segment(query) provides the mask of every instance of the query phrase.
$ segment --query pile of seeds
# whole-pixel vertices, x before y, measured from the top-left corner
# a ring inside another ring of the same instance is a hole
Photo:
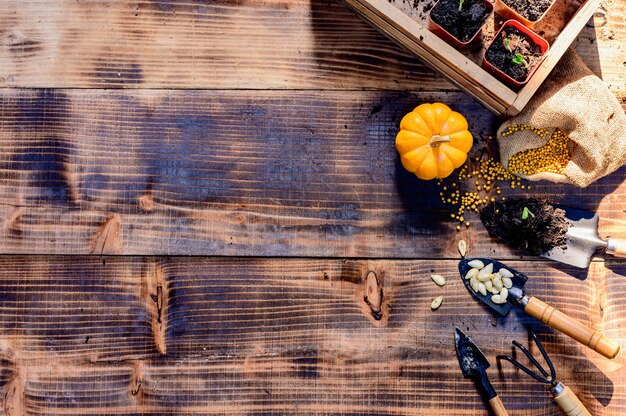
[[[510,188],[532,189],[530,185],[523,184],[519,178],[505,169],[499,162],[492,158],[482,158],[476,157],[462,167],[459,171],[454,173],[455,177],[450,184],[443,185],[442,181],[437,182],[441,189],[440,193],[441,201],[452,206],[454,211],[449,216],[460,223],[456,228],[460,231],[462,224],[469,228],[470,222],[464,217],[467,212],[478,212],[480,208],[494,202],[498,199],[505,200],[505,197],[499,197],[502,192],[500,183],[506,181]],[[476,190],[459,190],[460,184],[468,182]]]
[[[501,267],[495,274],[493,271],[493,262],[486,265],[480,260],[473,260],[467,263],[471,268],[464,277],[466,280],[469,279],[471,288],[476,292],[481,294],[487,297],[487,292],[491,293],[491,301],[496,304],[503,304],[507,301],[508,295],[508,291],[512,286],[513,273],[507,269]]]
[[[506,131],[502,133],[502,137],[506,137],[516,132],[523,131],[531,131],[536,134],[541,138],[548,139],[546,144],[539,148],[530,149],[516,153],[509,160],[508,168],[510,172],[516,174],[531,175],[543,172],[550,172],[559,174],[563,174],[564,169],[571,159],[569,144],[570,140],[568,136],[560,130],[556,128],[548,140],[549,129],[539,129],[529,125],[516,125],[509,127]]]

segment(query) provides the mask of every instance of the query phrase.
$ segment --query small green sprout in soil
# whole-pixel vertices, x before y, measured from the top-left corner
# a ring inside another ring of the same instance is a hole
[[[503,42],[505,49],[512,53],[513,53],[513,48],[511,45],[511,41],[508,37],[504,37],[503,40]]]
[[[534,218],[536,216],[527,208],[529,207],[524,207],[523,209],[522,216],[522,220],[527,220],[529,216],[529,215]]]
[[[462,11],[462,7],[464,3],[465,0],[459,0],[459,7],[458,9],[460,13]]]
[[[520,65],[524,65],[525,69],[529,67],[529,63],[527,61],[521,53],[516,53],[513,59],[512,60],[513,63]]]
[[[533,198],[515,198],[496,202],[486,206],[480,210],[480,218],[490,235],[507,243],[512,247],[531,255],[537,255],[545,253],[556,247],[566,248],[566,233],[569,227],[564,211],[541,199]],[[527,212],[526,219],[524,213]]]

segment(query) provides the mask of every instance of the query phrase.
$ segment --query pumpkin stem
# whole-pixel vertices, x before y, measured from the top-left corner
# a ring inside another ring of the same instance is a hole
[[[443,136],[436,134],[431,137],[429,144],[432,147],[436,147],[443,143],[450,142],[451,142],[450,136],[449,135]]]

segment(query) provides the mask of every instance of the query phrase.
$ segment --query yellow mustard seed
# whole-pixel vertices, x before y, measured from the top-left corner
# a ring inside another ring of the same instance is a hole
[[[542,172],[549,172],[562,174],[566,166],[571,159],[570,150],[570,140],[568,136],[559,129],[555,129],[544,146],[519,152],[512,156],[509,161],[509,171],[516,174],[530,175]],[[547,138],[549,133],[548,129],[537,129],[531,126],[523,125],[514,131],[529,130],[541,137]],[[508,130],[503,133],[503,137],[510,135],[513,131]]]

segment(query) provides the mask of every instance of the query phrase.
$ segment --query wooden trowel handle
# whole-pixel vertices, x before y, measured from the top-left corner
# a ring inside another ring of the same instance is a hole
[[[489,404],[494,416],[509,416],[509,415],[502,402],[499,396],[496,395],[496,396],[489,400]]]
[[[608,239],[606,253],[615,256],[615,257],[626,258],[626,241],[619,240],[615,239]]]
[[[569,416],[591,416],[591,414],[582,403],[575,394],[569,387],[561,385],[562,389],[563,388],[561,392],[555,395],[555,401],[565,414]]]
[[[524,309],[525,312],[546,324],[592,349],[606,357],[611,359],[615,357],[620,349],[620,345],[606,337],[598,331],[591,329],[579,322],[533,296],[530,296],[527,304]]]

